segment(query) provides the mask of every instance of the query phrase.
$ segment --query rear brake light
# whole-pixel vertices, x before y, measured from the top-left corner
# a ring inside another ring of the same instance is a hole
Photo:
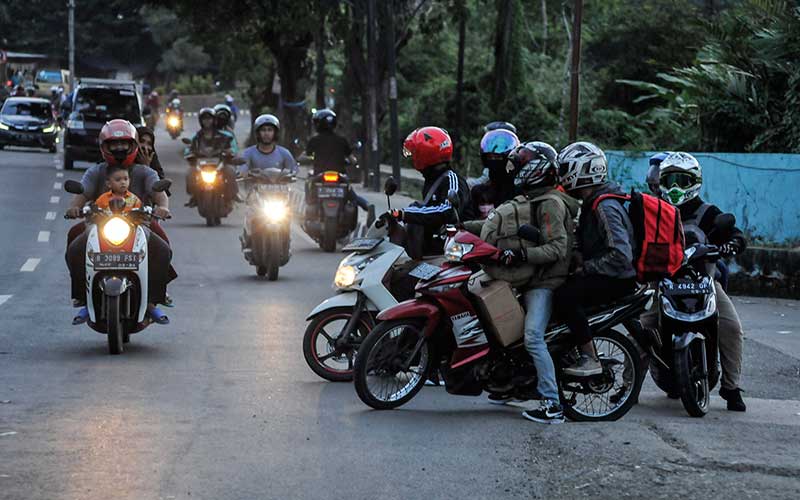
[[[328,172],[323,173],[323,181],[325,182],[329,182],[334,183],[339,182],[339,173],[337,172],[330,171]]]

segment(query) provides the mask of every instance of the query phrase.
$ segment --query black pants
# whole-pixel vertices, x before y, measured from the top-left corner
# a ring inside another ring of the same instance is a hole
[[[588,276],[574,276],[568,279],[566,283],[555,291],[554,302],[554,311],[559,319],[564,320],[572,333],[576,344],[581,345],[592,340],[592,334],[586,314],[587,307],[603,305],[635,292],[636,284],[635,279],[618,279],[597,275]]]
[[[148,231],[148,302],[159,304],[165,302],[167,284],[172,280],[170,272],[170,264],[172,253],[168,244],[161,238],[152,232]],[[85,231],[69,244],[66,254],[66,259],[70,274],[72,298],[81,302],[86,301],[86,279],[85,254],[89,231]]]

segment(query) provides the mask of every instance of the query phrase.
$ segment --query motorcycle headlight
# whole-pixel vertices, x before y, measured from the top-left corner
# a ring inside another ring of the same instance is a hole
[[[176,116],[170,116],[167,121],[167,125],[172,128],[176,128],[176,127],[180,126],[180,120],[181,119]]]
[[[207,184],[211,184],[215,183],[217,176],[217,170],[202,170],[200,171],[202,181]]]
[[[67,123],[67,127],[71,129],[83,129],[84,127],[84,122],[81,120],[70,119]]]
[[[272,222],[279,222],[286,219],[288,212],[287,205],[282,201],[275,200],[271,201],[264,201],[262,205],[262,213]]]
[[[51,133],[55,131],[55,124],[49,126],[44,128],[42,131],[44,133]]]
[[[0,130],[9,130],[9,126],[1,122],[0,123]]]
[[[122,244],[129,237],[131,230],[130,225],[122,219],[118,217],[113,217],[105,223],[102,232],[105,239],[113,245],[117,246]]]
[[[347,288],[352,286],[355,282],[357,274],[357,271],[355,267],[348,265],[343,265],[338,268],[334,280],[334,285],[338,288]]]
[[[447,259],[451,261],[459,261],[474,248],[474,244],[461,243],[454,240],[456,239],[450,239],[445,246],[445,250],[444,254]]]

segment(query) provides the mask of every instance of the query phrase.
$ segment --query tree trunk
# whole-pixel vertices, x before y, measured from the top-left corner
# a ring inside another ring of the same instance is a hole
[[[305,125],[305,90],[303,82],[307,69],[303,64],[310,44],[310,39],[308,44],[298,44],[289,48],[284,48],[278,52],[273,51],[276,61],[278,74],[281,84],[282,116],[279,117],[282,125],[284,142],[290,142],[297,138],[302,141],[306,138],[307,132]]]
[[[326,108],[325,98],[326,94],[326,76],[325,67],[326,63],[324,47],[325,43],[325,37],[326,15],[320,5],[320,16],[318,29],[315,33],[316,65],[316,109]]]
[[[514,0],[497,0],[497,17],[495,33],[494,62],[494,85],[492,98],[495,109],[505,98],[505,94],[508,87],[508,83],[510,64],[510,46],[513,22],[513,8]]]
[[[542,24],[542,54],[546,55],[547,48],[548,34],[548,29],[547,6],[547,0],[541,0]]]
[[[460,163],[463,148],[460,140],[463,132],[464,118],[463,88],[464,86],[464,65],[465,49],[466,29],[467,11],[465,3],[466,0],[460,0],[458,3],[457,12],[459,28],[456,93],[456,121],[453,140],[455,145],[455,159],[457,163]]]

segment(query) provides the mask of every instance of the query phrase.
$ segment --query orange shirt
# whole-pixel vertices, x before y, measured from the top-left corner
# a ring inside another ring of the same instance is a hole
[[[141,208],[142,204],[139,198],[129,191],[127,191],[123,197],[125,204],[123,211],[125,213],[129,212],[133,209],[137,208]],[[95,201],[96,206],[101,209],[105,210],[109,210],[109,203],[111,199],[118,196],[113,194],[113,192],[109,191],[98,197]]]

